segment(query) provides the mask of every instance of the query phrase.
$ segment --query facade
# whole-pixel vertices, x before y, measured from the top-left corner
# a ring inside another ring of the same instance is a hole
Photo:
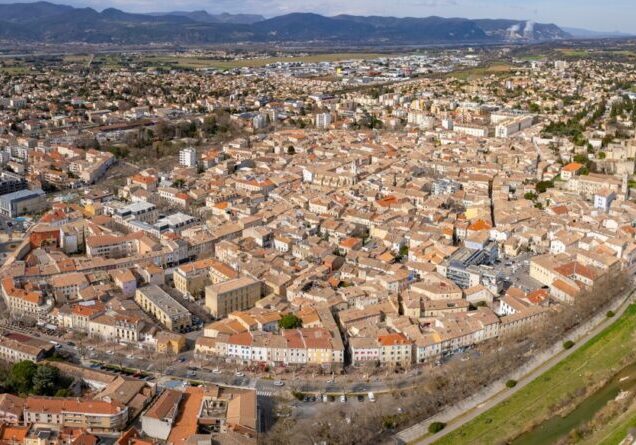
[[[141,417],[142,431],[148,436],[155,439],[167,440],[179,412],[179,406],[184,394],[179,391],[167,389],[156,400]]]
[[[24,421],[28,423],[48,425],[60,425],[66,427],[84,428],[92,432],[101,432],[105,433],[122,431],[128,422],[128,408],[116,402],[111,402],[77,398],[31,396],[26,399],[24,406]]]
[[[0,196],[0,214],[9,217],[15,217],[27,214],[36,213],[44,209],[46,205],[45,198],[44,200],[45,194],[40,188],[35,190],[20,190]]]
[[[315,124],[317,128],[324,129],[328,128],[331,124],[331,114],[329,113],[320,113],[315,115]]]
[[[212,315],[217,318],[221,318],[226,317],[230,312],[245,310],[251,308],[261,298],[262,286],[261,282],[249,277],[241,277],[236,279],[212,285],[206,287],[205,305]]]
[[[198,154],[196,148],[192,147],[188,147],[183,149],[179,153],[179,164],[186,167],[195,167],[198,162]]]
[[[157,285],[150,285],[137,289],[135,296],[135,302],[147,313],[153,316],[164,326],[168,329],[174,331],[182,331],[191,326],[192,322],[190,312]]]

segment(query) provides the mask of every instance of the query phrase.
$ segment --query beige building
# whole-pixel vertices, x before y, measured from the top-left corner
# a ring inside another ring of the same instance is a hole
[[[249,277],[243,277],[212,285],[206,287],[205,305],[213,316],[217,318],[221,318],[226,317],[230,312],[245,310],[251,308],[261,297],[262,286],[260,281],[254,279]]]
[[[26,399],[24,406],[24,419],[26,423],[50,425],[61,425],[66,427],[85,428],[92,432],[115,432],[123,430],[128,420],[128,408],[117,402],[113,402],[76,398],[48,397],[31,396]]]
[[[135,302],[147,313],[153,316],[164,326],[168,329],[174,331],[180,331],[191,326],[192,322],[190,312],[157,285],[149,285],[136,290],[135,298]]]

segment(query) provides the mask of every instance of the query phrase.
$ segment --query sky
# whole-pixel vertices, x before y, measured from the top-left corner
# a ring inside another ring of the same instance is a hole
[[[433,15],[446,17],[487,18],[502,18],[530,20],[542,23],[555,23],[561,26],[582,28],[600,31],[618,31],[636,33],[636,0],[49,0],[55,3],[61,3],[76,6],[88,6],[98,10],[113,7],[129,12],[161,12],[179,10],[205,10],[211,13],[250,13],[261,14],[269,17],[294,12],[312,12],[328,15],[343,14],[423,17]],[[0,0],[0,3],[10,3],[29,0]]]

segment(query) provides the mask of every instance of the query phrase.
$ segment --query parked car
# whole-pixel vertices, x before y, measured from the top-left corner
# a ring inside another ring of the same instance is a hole
[[[281,387],[285,385],[285,383],[283,381],[277,380],[273,382],[274,386]]]

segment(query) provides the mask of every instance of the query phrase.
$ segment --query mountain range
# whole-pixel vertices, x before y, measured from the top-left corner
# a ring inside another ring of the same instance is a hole
[[[435,17],[411,18],[341,15],[330,17],[309,13],[293,13],[267,19],[259,15],[245,14],[225,14],[213,15],[203,11],[137,14],[109,8],[99,12],[91,8],[78,8],[46,2],[0,4],[0,39],[30,42],[64,43],[73,42],[123,44],[171,43],[180,44],[200,44],[246,42],[337,42],[363,44],[400,44],[530,42],[555,40],[571,38],[570,34],[555,25],[516,20],[479,20]]]

